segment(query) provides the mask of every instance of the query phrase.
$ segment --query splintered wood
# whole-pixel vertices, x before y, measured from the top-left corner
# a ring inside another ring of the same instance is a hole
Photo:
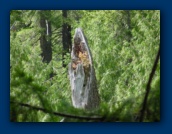
[[[70,82],[72,93],[72,100],[73,106],[77,108],[92,109],[97,108],[99,105],[100,100],[97,88],[97,83],[95,75],[95,71],[93,66],[91,53],[86,39],[83,32],[80,28],[75,29],[74,42],[72,49],[71,56],[71,63],[69,63],[69,72]]]

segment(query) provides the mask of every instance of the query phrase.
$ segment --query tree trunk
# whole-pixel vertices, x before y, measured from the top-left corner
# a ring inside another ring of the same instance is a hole
[[[130,18],[131,14],[130,16],[130,10],[126,10],[127,16],[127,25],[128,29],[127,36],[127,41],[130,42],[132,37],[131,30],[132,30],[131,27],[131,16]]]
[[[67,16],[67,10],[62,10],[63,21],[62,32],[62,38],[63,46],[62,59],[62,63],[63,67],[66,67],[65,60],[64,62],[65,58],[64,58],[67,52],[68,53],[69,53],[71,49],[71,43],[72,45],[71,40],[71,26],[66,22]]]
[[[70,82],[72,93],[72,102],[74,107],[78,108],[89,109],[93,109],[99,106],[100,100],[99,94],[98,93],[97,84],[94,67],[93,66],[92,56],[85,36],[84,35],[83,31],[79,28],[78,27],[75,31],[74,39],[74,43],[72,47],[71,58],[72,60],[70,64],[69,62],[69,72]]]
[[[51,31],[51,25],[49,21],[48,23],[48,19],[47,21],[43,14],[44,12],[45,11],[40,11],[40,27],[44,30],[41,32],[40,43],[41,48],[42,52],[41,55],[43,59],[43,62],[49,63],[52,59],[52,47],[51,38],[50,40],[52,32]]]

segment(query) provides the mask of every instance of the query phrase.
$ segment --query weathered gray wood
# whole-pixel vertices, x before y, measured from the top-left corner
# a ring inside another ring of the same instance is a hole
[[[72,93],[72,102],[74,107],[78,108],[89,109],[93,109],[99,106],[100,100],[100,99],[97,88],[97,84],[94,67],[93,66],[92,56],[85,36],[81,28],[77,28],[75,31],[74,39],[74,43],[72,48],[71,57],[72,60],[70,64],[69,62],[69,68],[68,73],[69,71],[70,82]]]

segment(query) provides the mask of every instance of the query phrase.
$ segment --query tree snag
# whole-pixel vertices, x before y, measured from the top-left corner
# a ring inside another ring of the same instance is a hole
[[[74,107],[78,108],[89,109],[93,109],[99,106],[100,100],[99,94],[98,93],[97,84],[94,67],[93,66],[93,62],[91,52],[88,45],[86,38],[81,28],[77,28],[75,31],[74,39],[74,43],[72,47],[71,58],[72,61],[69,64],[69,72],[70,82],[72,93],[72,102]]]

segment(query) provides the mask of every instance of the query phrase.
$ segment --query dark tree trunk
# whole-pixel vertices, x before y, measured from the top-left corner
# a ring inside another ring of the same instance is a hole
[[[126,11],[126,19],[127,29],[127,33],[126,37],[127,41],[129,44],[129,46],[132,38],[132,35],[131,30],[132,32],[131,23],[131,19],[130,10],[126,10],[125,13]],[[127,58],[126,65],[130,64],[132,61],[132,56],[131,58]],[[129,83],[129,78],[126,78],[125,84],[126,84],[127,87]]]
[[[131,30],[132,30],[131,27],[131,21],[130,10],[126,10],[127,16],[127,22],[128,28],[127,37],[127,41],[130,42],[132,37]]]
[[[40,11],[40,26],[42,29],[40,40],[40,46],[42,51],[41,55],[43,59],[43,62],[49,63],[52,59],[52,49],[51,36],[52,32],[51,31],[51,26],[50,22],[47,22],[49,21],[45,18],[43,12],[44,14],[44,11]]]
[[[71,40],[71,26],[66,22],[67,16],[67,10],[62,10],[63,21],[62,30],[62,41],[63,45],[62,60],[62,66],[65,67],[66,67],[67,64],[65,64],[65,56],[67,52],[68,54],[71,50],[71,45],[72,47],[71,43],[72,45]]]

